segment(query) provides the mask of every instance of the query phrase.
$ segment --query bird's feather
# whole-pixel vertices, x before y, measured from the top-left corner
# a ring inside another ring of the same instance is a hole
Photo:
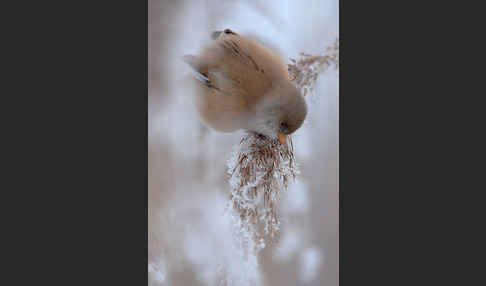
[[[202,64],[200,59],[193,55],[185,55],[184,54],[183,59],[192,69],[191,69],[195,78],[199,81],[205,85],[209,87],[211,86],[211,82],[207,74],[208,73],[204,71],[203,64]]]

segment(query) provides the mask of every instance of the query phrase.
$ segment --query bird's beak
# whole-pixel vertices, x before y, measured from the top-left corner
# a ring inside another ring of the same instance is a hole
[[[282,133],[279,133],[279,140],[281,145],[285,145],[286,141],[286,135]]]

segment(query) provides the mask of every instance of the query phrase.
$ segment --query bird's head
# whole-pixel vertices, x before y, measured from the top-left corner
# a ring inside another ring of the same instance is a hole
[[[255,132],[274,138],[278,138],[282,144],[285,144],[287,136],[293,133],[302,126],[307,114],[307,105],[304,97],[300,94],[299,90],[289,83],[275,86],[255,105],[254,114],[250,118],[250,128]]]

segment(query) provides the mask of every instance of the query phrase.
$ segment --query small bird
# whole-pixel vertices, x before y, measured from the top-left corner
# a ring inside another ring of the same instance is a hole
[[[298,89],[290,82],[288,72],[285,64],[277,54],[250,38],[238,34],[229,29],[222,31],[216,31],[211,34],[212,42],[202,50],[199,56],[185,55],[182,59],[191,66],[194,72],[198,91],[196,98],[196,107],[204,123],[212,129],[222,132],[231,132],[242,129],[271,137],[279,140],[281,144],[285,144],[286,136],[296,131],[303,123],[307,114],[307,106],[305,100]]]

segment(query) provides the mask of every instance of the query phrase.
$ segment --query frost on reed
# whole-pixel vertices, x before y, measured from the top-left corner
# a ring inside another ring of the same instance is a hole
[[[339,68],[339,42],[337,38],[332,46],[330,45],[323,54],[315,56],[304,53],[300,53],[301,57],[297,62],[295,59],[290,59],[291,64],[288,64],[288,70],[290,78],[295,85],[300,89],[304,96],[314,92],[314,86],[320,73],[327,71],[330,67],[334,67],[337,71]]]
[[[237,239],[250,257],[256,258],[259,251],[265,247],[265,238],[277,239],[280,226],[279,209],[280,193],[288,188],[289,183],[296,178],[298,171],[294,157],[292,140],[290,135],[285,145],[281,145],[279,141],[253,132],[247,132],[235,149],[227,165],[228,169],[229,181],[231,187],[230,204],[234,214],[233,218],[235,226],[239,229]],[[326,52],[321,55],[315,56],[301,53],[302,58],[297,61],[292,58],[288,68],[289,76],[293,83],[300,89],[304,96],[313,92],[318,75],[333,66],[338,70],[338,39],[335,43],[327,48]]]
[[[253,239],[260,242],[257,246],[264,247],[263,235],[275,237],[279,229],[278,209],[280,198],[280,191],[287,189],[291,179],[294,180],[298,171],[295,164],[292,141],[290,137],[286,145],[281,145],[279,141],[256,133],[248,132],[241,140],[239,145],[228,162],[228,173],[230,177],[229,181],[232,189],[231,198],[233,209],[237,211],[246,229],[254,235]]]

